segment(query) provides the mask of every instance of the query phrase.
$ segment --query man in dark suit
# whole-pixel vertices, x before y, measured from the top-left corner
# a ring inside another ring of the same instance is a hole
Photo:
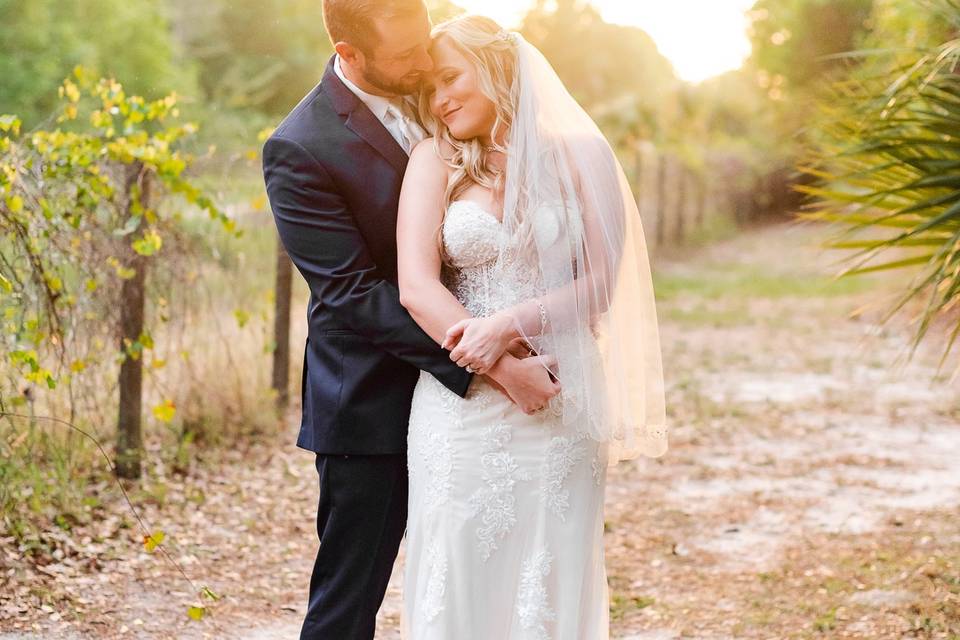
[[[403,97],[417,91],[422,75],[431,69],[429,17],[422,0],[323,0],[324,19],[337,53],[331,60],[321,81],[288,115],[263,147],[263,168],[268,195],[282,244],[309,286],[308,333],[302,376],[302,419],[297,445],[315,453],[321,491],[316,528],[321,542],[310,583],[308,608],[301,632],[301,640],[372,639],[377,615],[405,527],[407,500],[406,435],[413,390],[422,369],[460,396],[465,396],[473,374],[461,369],[414,321],[400,303],[397,281],[396,219],[399,193],[410,148],[424,135]],[[515,400],[540,384],[536,371],[507,354],[489,378]],[[543,388],[552,384],[540,370]]]

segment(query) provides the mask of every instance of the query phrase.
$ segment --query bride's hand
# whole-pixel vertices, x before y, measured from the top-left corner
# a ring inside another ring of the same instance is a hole
[[[512,341],[517,337],[513,318],[503,314],[495,314],[488,317],[466,319],[455,324],[448,330],[442,346],[451,350],[450,359],[462,367],[467,367],[475,373],[486,374],[494,364],[511,346]]]

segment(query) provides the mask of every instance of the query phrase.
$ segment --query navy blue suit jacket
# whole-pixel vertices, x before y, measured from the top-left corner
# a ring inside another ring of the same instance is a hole
[[[396,236],[398,197],[408,157],[389,132],[335,74],[332,57],[320,83],[289,113],[263,147],[263,168],[267,193],[282,244],[309,286],[308,331],[302,376],[303,413],[297,446],[323,454],[392,454],[404,452],[412,393],[422,368],[460,396],[465,395],[472,376],[449,359],[449,355],[418,326],[399,302]]]

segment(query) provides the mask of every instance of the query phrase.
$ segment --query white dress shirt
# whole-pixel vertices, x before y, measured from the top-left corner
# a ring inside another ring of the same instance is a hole
[[[341,68],[341,61],[338,54],[335,60],[335,72],[348,89],[362,101],[382,124],[408,155],[414,146],[426,137],[426,133],[416,121],[412,115],[413,105],[408,101],[402,98],[390,98],[374,95],[362,90],[346,77]]]

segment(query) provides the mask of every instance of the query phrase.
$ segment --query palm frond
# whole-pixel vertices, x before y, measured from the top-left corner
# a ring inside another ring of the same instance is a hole
[[[798,169],[813,178],[813,183],[796,187],[813,201],[799,217],[834,223],[840,230],[824,242],[826,247],[848,252],[843,276],[906,269],[917,270],[917,275],[882,319],[885,323],[908,304],[926,297],[917,316],[911,355],[937,317],[960,309],[960,72],[960,39],[949,41],[931,51],[892,50],[898,61],[872,76],[851,77],[834,86],[830,103],[824,105],[824,122],[818,129],[819,139]],[[932,6],[960,29],[960,0],[925,0]],[[956,314],[941,366],[960,334],[960,314]],[[892,54],[864,51],[867,58]],[[883,254],[891,254],[887,260],[876,261]]]

